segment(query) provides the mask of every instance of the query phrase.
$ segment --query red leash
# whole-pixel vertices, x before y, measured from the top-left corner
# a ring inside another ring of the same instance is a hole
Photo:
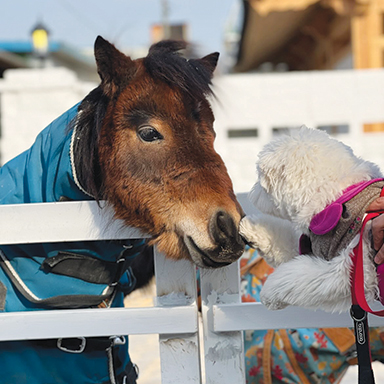
[[[375,315],[382,317],[384,316],[384,310],[375,311],[371,309],[365,298],[364,281],[363,253],[363,233],[366,223],[371,220],[383,213],[384,211],[368,213],[362,224],[362,227],[360,233],[360,239],[359,244],[355,247],[353,255],[353,268],[351,278],[352,284],[351,288],[352,292],[352,303],[360,306],[364,310]]]
[[[359,243],[355,248],[353,252],[353,267],[351,275],[351,291],[352,297],[351,316],[354,322],[356,348],[358,361],[358,384],[374,384],[375,382],[372,366],[371,354],[369,340],[369,329],[367,316],[367,312],[383,317],[384,315],[384,310],[374,311],[366,301],[364,283],[363,245],[363,234],[366,223],[383,213],[384,211],[367,214],[362,224]],[[382,190],[381,196],[384,194]]]

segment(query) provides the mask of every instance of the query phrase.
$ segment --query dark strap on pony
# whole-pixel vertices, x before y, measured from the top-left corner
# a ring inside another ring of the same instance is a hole
[[[11,281],[20,293],[30,302],[36,305],[44,308],[71,309],[92,307],[97,306],[104,301],[110,298],[113,291],[98,295],[88,295],[84,294],[74,295],[61,295],[43,299],[35,298],[20,280],[8,267],[4,260],[0,258],[0,265]]]
[[[112,286],[117,285],[123,275],[129,268],[132,258],[138,255],[142,250],[145,243],[144,240],[140,240],[130,246],[125,248],[116,262],[107,261],[94,257],[71,252],[59,251],[57,255],[45,259],[41,267],[45,272],[74,277],[94,284],[104,284]]]
[[[4,257],[0,257],[0,265],[20,293],[30,302],[41,307],[52,308],[83,308],[97,306],[104,301],[109,299],[113,293],[115,287],[126,295],[130,293],[135,287],[136,280],[132,271],[129,265],[133,257],[137,256],[142,250],[145,245],[145,239],[130,240],[132,246],[125,248],[117,262],[109,262],[89,256],[67,252],[59,252],[56,256],[45,259],[41,266],[46,272],[73,277],[95,284],[104,284],[108,288],[101,294],[97,295],[81,294],[61,295],[50,297],[45,299],[41,299],[33,295],[17,275],[8,265]],[[122,284],[118,282],[126,271],[129,275],[129,280],[128,284]]]

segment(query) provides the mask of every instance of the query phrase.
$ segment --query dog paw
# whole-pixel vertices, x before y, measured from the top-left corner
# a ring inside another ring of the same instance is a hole
[[[254,248],[257,248],[257,234],[256,236],[257,225],[249,216],[245,216],[240,222],[239,228],[239,232],[241,236],[245,239],[248,244]]]
[[[263,288],[260,294],[261,303],[265,306],[270,310],[280,310],[286,308],[289,304],[283,301],[278,297],[275,295],[271,295],[267,292],[263,292]]]
[[[269,250],[271,242],[264,226],[260,221],[258,216],[246,216],[241,220],[239,230],[240,235],[242,236],[251,247],[258,249],[264,252]]]
[[[269,215],[261,214],[250,216],[246,216],[241,221],[239,230],[240,234],[252,248],[257,249],[266,262],[273,267],[277,266],[287,259],[291,258],[292,251],[286,249],[290,241],[280,241],[281,237],[281,225],[279,226],[283,220]]]

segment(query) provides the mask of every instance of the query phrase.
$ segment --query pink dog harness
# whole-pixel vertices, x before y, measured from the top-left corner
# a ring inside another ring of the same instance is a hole
[[[317,235],[321,236],[326,234],[333,230],[338,224],[341,218],[343,211],[343,204],[347,202],[357,195],[370,185],[384,180],[381,178],[361,182],[353,185],[345,189],[340,197],[329,205],[323,210],[313,217],[309,227],[310,231]],[[379,282],[380,300],[384,305],[384,264],[377,266],[377,273],[379,277]],[[309,253],[311,246],[309,238],[306,236],[302,236],[300,240],[300,253]],[[357,217],[356,222],[363,226],[360,231],[361,237],[366,223],[367,222],[380,214],[378,213],[371,213],[363,221],[363,217]],[[358,247],[356,247],[354,251],[354,264],[356,269],[356,264]],[[356,271],[355,270],[352,276],[355,276]],[[382,189],[381,196],[384,195]],[[364,289],[362,288],[363,296],[364,294]]]
[[[322,211],[313,217],[310,224],[309,229],[314,233],[318,235],[323,235],[327,233],[333,229],[338,223],[341,217],[343,210],[343,204],[351,199],[357,195],[367,187],[372,184],[379,181],[383,181],[384,179],[372,179],[374,180],[364,181],[353,185],[344,190],[342,195],[337,200],[330,204]]]

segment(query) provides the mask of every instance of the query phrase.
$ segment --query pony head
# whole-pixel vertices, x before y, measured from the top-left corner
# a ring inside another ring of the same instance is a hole
[[[169,257],[174,259],[189,258],[201,267],[220,267],[235,261],[243,252],[244,244],[237,232],[243,212],[234,195],[232,184],[222,159],[214,150],[213,114],[208,99],[212,95],[211,80],[219,56],[216,52],[199,59],[186,60],[177,52],[187,47],[184,42],[164,41],[152,46],[145,58],[132,60],[99,36],[95,43],[95,56],[101,84],[84,99],[80,106],[76,129],[78,137],[74,148],[79,181],[83,188],[98,200],[105,199],[113,206],[116,217],[123,220],[127,225],[139,228],[153,236],[152,242]]]

